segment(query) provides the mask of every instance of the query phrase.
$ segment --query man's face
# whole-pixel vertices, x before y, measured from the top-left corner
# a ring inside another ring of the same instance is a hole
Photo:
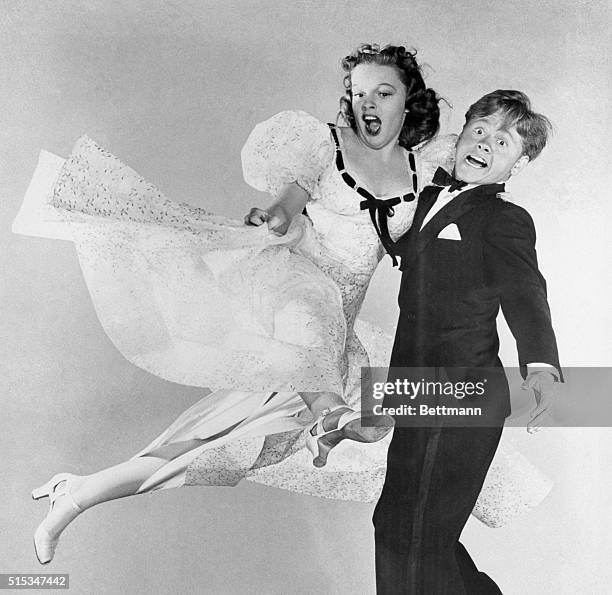
[[[519,172],[527,163],[529,159],[523,152],[522,140],[515,127],[505,128],[503,116],[499,113],[471,120],[466,123],[459,137],[456,147],[455,177],[462,181],[475,184],[491,184],[506,181],[510,176]]]

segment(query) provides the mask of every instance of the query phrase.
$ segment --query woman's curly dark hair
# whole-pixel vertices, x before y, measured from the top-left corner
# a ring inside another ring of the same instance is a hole
[[[405,148],[410,149],[421,142],[431,139],[437,132],[439,128],[439,108],[438,103],[440,99],[434,90],[426,87],[420,68],[415,58],[416,51],[408,51],[402,46],[388,45],[381,50],[374,44],[363,44],[341,61],[342,67],[347,73],[344,77],[345,94],[340,100],[340,110],[339,115],[355,130],[356,124],[352,108],[351,75],[352,70],[360,64],[369,63],[388,66],[394,66],[406,88],[406,102],[405,106],[408,111],[399,138],[399,144]]]

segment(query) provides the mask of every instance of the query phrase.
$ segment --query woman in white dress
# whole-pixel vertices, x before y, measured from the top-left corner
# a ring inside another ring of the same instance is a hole
[[[32,493],[35,499],[50,497],[50,511],[34,533],[35,553],[42,564],[52,560],[60,534],[79,513],[99,503],[152,490],[183,485],[234,485],[244,478],[322,496],[359,500],[374,500],[382,484],[387,440],[377,443],[392,429],[392,420],[381,417],[362,427],[359,406],[360,369],[370,363],[354,328],[371,276],[386,251],[383,245],[402,235],[410,227],[419,190],[430,181],[437,166],[450,164],[454,140],[446,137],[412,150],[433,137],[438,129],[438,97],[424,83],[413,54],[402,47],[363,46],[343,60],[346,91],[340,106],[349,127],[325,125],[303,112],[284,112],[255,127],[242,152],[245,180],[255,188],[269,192],[276,200],[268,210],[252,209],[245,219],[250,226],[167,200],[134,172],[88,138],[80,138],[69,158],[46,169],[52,186],[50,198],[37,212],[57,223],[74,242],[96,311],[105,331],[122,354],[136,365],[170,381],[213,389],[145,449],[126,462],[84,477],[60,473]],[[348,438],[324,470],[330,450]]]

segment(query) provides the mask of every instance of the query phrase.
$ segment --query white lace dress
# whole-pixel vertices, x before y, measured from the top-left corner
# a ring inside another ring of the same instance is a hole
[[[210,388],[211,392],[179,417],[166,431],[136,456],[147,454],[164,445],[197,439],[201,445],[170,461],[141,486],[140,492],[183,485],[234,485],[243,479],[323,497],[362,501],[376,500],[384,481],[387,439],[373,445],[345,441],[334,450],[325,469],[315,469],[304,446],[303,431],[313,422],[297,391],[334,391],[358,409],[360,368],[370,363],[359,334],[377,355],[372,363],[386,366],[391,340],[357,319],[371,276],[385,253],[367,211],[360,208],[361,197],[342,179],[335,160],[336,147],[328,126],[302,112],[283,112],[254,128],[241,154],[246,182],[275,196],[283,184],[295,181],[309,193],[308,217],[298,215],[284,237],[183,204],[172,202],[120,161],[84,136],[66,161],[44,153],[14,227],[15,232],[71,239],[75,243],[82,269],[100,322],[119,351],[134,364],[169,381]],[[508,517],[542,499],[551,486],[518,452],[501,448],[474,512],[487,524],[502,525]],[[419,189],[428,183],[438,165],[450,165],[455,137],[441,137],[415,152]],[[396,239],[409,229],[416,205],[416,201],[401,202],[388,222],[391,238]]]

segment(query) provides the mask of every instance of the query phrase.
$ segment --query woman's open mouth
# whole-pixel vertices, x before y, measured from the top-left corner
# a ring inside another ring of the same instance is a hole
[[[381,126],[381,120],[377,116],[369,115],[365,115],[362,117],[364,124],[365,130],[368,135],[376,136],[380,132]]]

